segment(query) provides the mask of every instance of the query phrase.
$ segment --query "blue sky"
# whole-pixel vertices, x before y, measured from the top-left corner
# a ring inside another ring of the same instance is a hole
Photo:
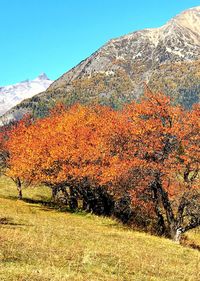
[[[186,0],[104,0],[0,0],[0,86],[16,83],[28,78],[33,79],[42,72],[46,72],[50,79],[55,79],[84,59],[100,47],[110,39],[140,29],[154,27],[159,27],[172,17],[184,10],[192,7],[200,5],[200,1]]]

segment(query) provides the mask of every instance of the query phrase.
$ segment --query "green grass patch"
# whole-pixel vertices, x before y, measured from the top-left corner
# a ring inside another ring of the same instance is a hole
[[[116,281],[127,281],[131,280],[140,281],[170,281],[174,280],[189,281],[200,280],[200,251],[178,245],[169,240],[130,230],[113,220],[96,216],[90,214],[61,212],[41,203],[50,201],[50,192],[48,188],[44,187],[28,188],[24,190],[25,201],[18,201],[16,189],[13,182],[8,179],[1,177],[0,182],[0,280],[4,281],[44,281],[48,280],[55,281],[94,281],[99,280]],[[199,231],[194,231],[189,234],[189,237],[200,241]]]

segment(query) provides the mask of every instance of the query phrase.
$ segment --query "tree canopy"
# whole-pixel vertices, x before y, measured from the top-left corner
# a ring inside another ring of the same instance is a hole
[[[86,106],[78,104],[66,109],[61,103],[53,109],[48,117],[38,120],[25,117],[11,131],[5,145],[1,141],[1,151],[5,151],[5,146],[9,154],[7,175],[13,178],[17,178],[26,183],[36,184],[41,183],[51,187],[54,192],[60,189],[64,192],[65,196],[74,200],[74,207],[78,207],[78,199],[82,198],[84,203],[89,201],[88,196],[92,197],[94,206],[101,197],[101,204],[109,204],[110,197],[114,203],[125,195],[129,195],[131,207],[138,206],[156,223],[156,227],[159,234],[166,234],[175,240],[179,240],[180,234],[200,224],[199,214],[200,210],[199,175],[200,144],[199,125],[200,109],[199,105],[194,106],[191,111],[187,111],[179,106],[171,105],[170,98],[160,93],[154,95],[148,88],[146,94],[139,103],[133,102],[125,107],[119,112],[105,106]]]

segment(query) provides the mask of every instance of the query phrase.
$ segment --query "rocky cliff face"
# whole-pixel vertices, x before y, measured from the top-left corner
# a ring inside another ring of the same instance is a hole
[[[198,102],[200,93],[200,7],[196,7],[183,12],[172,19],[163,26],[159,28],[142,30],[111,40],[88,58],[66,73],[56,81],[44,92],[22,103],[16,108],[12,109],[9,113],[14,119],[17,113],[30,111],[34,108],[36,114],[40,115],[42,109],[45,115],[47,108],[51,106],[55,101],[61,100],[69,105],[75,102],[85,102],[83,103],[97,102],[110,105],[114,107],[118,107],[123,103],[140,97],[143,93],[143,82],[147,82],[154,90],[162,90],[175,98],[175,101],[181,103],[189,108],[194,102]]]

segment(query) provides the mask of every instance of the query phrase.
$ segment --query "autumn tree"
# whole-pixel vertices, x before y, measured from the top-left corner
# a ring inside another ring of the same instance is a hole
[[[4,126],[0,128],[1,133],[0,134],[1,141],[0,142],[0,151],[1,167],[1,171],[2,171],[4,175],[9,177],[13,180],[16,185],[18,192],[18,199],[22,200],[22,188],[23,180],[19,174],[12,172],[13,171],[13,167],[11,161],[12,158],[15,153],[16,160],[20,155],[18,149],[22,145],[24,141],[23,137],[27,127],[31,124],[32,120],[30,116],[26,115],[21,121],[16,122],[16,121]],[[11,139],[14,139],[18,141],[16,141],[14,147],[11,142],[10,144]],[[26,181],[26,185],[28,185],[28,181]]]
[[[188,230],[198,226],[200,222],[199,217],[200,200],[199,187],[199,106],[194,107],[192,111],[185,111],[180,107],[171,105],[170,99],[162,94],[154,94],[147,88],[147,93],[140,103],[133,102],[129,105],[125,106],[123,111],[115,111],[107,107],[75,105],[67,109],[60,105],[55,108],[48,117],[33,122],[23,121],[11,131],[7,146],[9,153],[9,162],[10,167],[7,174],[13,178],[28,183],[36,184],[41,183],[51,187],[54,198],[58,191],[62,191],[71,208],[75,209],[78,205],[78,199],[82,201],[84,209],[101,214],[111,214],[116,206],[116,202],[124,198],[129,198],[135,209],[140,210],[151,220],[155,220],[157,230],[160,235],[164,234],[178,241],[181,234]]]
[[[14,130],[8,142],[10,153],[10,164],[11,168],[8,174],[14,177],[18,176],[26,182],[30,182],[33,184],[42,183],[52,188],[53,198],[60,189],[64,192],[65,198],[69,199],[70,208],[76,209],[78,196],[82,198],[84,208],[96,210],[100,198],[105,201],[110,200],[102,188],[97,183],[97,176],[99,173],[99,167],[103,150],[101,139],[102,139],[101,130],[105,122],[103,116],[109,116],[111,110],[105,107],[89,107],[77,105],[67,110],[59,105],[51,112],[50,116],[35,122],[29,126],[22,125]]]
[[[153,212],[157,219],[157,227],[160,234],[166,234],[175,240],[179,241],[180,235],[188,230],[198,226],[200,223],[199,212],[200,208],[199,179],[199,106],[188,112],[176,106],[171,106],[169,98],[161,94],[155,95],[149,91],[140,104],[133,103],[124,109],[124,113],[127,117],[127,122],[130,134],[129,138],[125,139],[119,134],[115,137],[110,137],[110,147],[115,147],[108,151],[108,163],[103,172],[102,181],[105,183],[113,183],[120,191],[120,183],[127,182],[122,187],[128,190],[134,205],[142,204],[148,211],[150,215]]]

